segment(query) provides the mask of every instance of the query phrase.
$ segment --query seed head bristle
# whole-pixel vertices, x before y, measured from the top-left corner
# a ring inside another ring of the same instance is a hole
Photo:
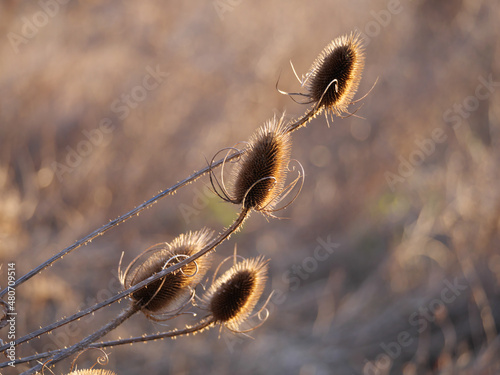
[[[113,371],[101,369],[79,369],[81,370],[76,370],[69,373],[66,375],[116,375]]]
[[[234,203],[243,204],[244,208],[260,211],[270,210],[276,202],[283,189],[290,159],[291,141],[291,137],[288,133],[282,117],[281,119],[274,118],[269,121],[254,134],[250,141],[246,152],[243,156],[238,168],[235,171],[234,198]]]
[[[163,313],[181,308],[189,298],[193,288],[201,281],[210,265],[210,255],[207,254],[158,280],[137,291],[131,295],[132,300],[140,305],[144,313],[149,317],[153,318],[152,313]],[[211,232],[205,229],[200,231],[180,235],[170,243],[163,243],[152,246],[141,254],[130,264],[122,277],[122,283],[125,288],[129,288],[159,272],[197,253],[208,243],[212,236]]]
[[[215,281],[202,300],[202,307],[210,311],[215,323],[220,323],[234,331],[239,331],[239,327],[248,317],[252,312],[260,297],[263,292],[267,278],[268,260],[264,260],[262,256],[257,258],[247,259],[236,264]]]
[[[361,77],[364,65],[364,53],[361,39],[359,33],[350,33],[352,34],[339,37],[334,40],[324,48],[313,64],[306,76],[307,80],[308,96],[315,105],[319,113],[323,109],[330,111],[334,114],[340,116],[347,111],[347,107],[351,102],[357,90]]]

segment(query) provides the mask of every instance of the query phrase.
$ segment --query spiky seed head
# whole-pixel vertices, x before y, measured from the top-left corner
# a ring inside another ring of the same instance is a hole
[[[268,261],[261,257],[257,258],[247,259],[236,264],[216,280],[202,299],[202,307],[210,311],[213,317],[214,322],[223,324],[233,331],[238,331],[241,324],[249,317],[263,292],[267,278]]]
[[[108,370],[100,369],[83,369],[79,370],[76,370],[69,373],[66,375],[117,375],[113,372]]]
[[[210,265],[210,255],[207,254],[158,280],[137,291],[131,295],[132,300],[140,305],[148,317],[150,313],[161,313],[178,309],[186,302],[192,290],[203,278]],[[144,252],[130,264],[122,278],[122,283],[125,288],[129,288],[159,272],[199,252],[210,240],[213,233],[205,229],[200,231],[183,234],[174,239],[171,243],[164,243],[152,246]]]
[[[356,92],[360,81],[364,65],[364,54],[362,42],[359,33],[351,33],[337,38],[328,44],[323,50],[314,62],[307,75],[307,87],[311,101],[315,103],[319,111],[323,109],[329,110],[335,114],[340,116],[346,111]]]
[[[275,117],[267,122],[253,135],[250,141],[239,165],[235,172],[234,199],[235,203],[239,204],[243,204],[244,208],[253,209],[257,211],[270,210],[276,202],[283,189],[290,159],[291,141],[291,137],[286,128],[283,117],[279,119]]]

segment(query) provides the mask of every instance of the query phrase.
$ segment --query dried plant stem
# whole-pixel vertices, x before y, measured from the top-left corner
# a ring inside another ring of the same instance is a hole
[[[171,266],[133,286],[104,301],[79,312],[69,317],[63,319],[58,322],[49,325],[20,338],[15,341],[16,346],[32,339],[83,317],[132,294],[149,284],[179,269],[209,252],[215,248],[226,239],[230,237],[232,233],[238,230],[250,213],[250,209],[242,209],[234,223],[197,253],[190,257],[183,260],[176,264]],[[4,351],[11,346],[7,344],[0,348],[0,352]]]
[[[76,242],[72,245],[64,249],[55,255],[23,276],[16,280],[15,284],[10,286],[15,288],[37,274],[77,248],[87,244],[97,237],[102,235],[112,228],[126,221],[144,210],[149,208],[160,199],[168,195],[172,194],[180,188],[186,186],[224,163],[241,156],[246,150],[235,150],[235,153],[217,161],[206,167],[194,173],[187,178],[177,183],[171,187],[161,192],[147,201],[141,204],[132,210],[102,226]],[[0,298],[7,293],[8,288],[0,291]]]
[[[214,321],[210,315],[201,320],[197,325],[180,330],[174,330],[166,332],[136,337],[132,337],[127,339],[121,339],[97,343],[93,343],[87,346],[87,348],[104,348],[141,342],[145,342],[164,339],[165,338],[172,338],[202,331],[209,327]],[[20,358],[14,361],[15,365],[42,359],[62,353],[64,349],[55,350],[41,353],[27,357]],[[0,363],[0,368],[8,366],[9,362]]]
[[[49,364],[51,366],[75,353],[84,349],[117,327],[134,314],[140,310],[140,306],[137,304],[131,304],[128,308],[124,309],[116,318],[109,322],[100,329],[79,342],[63,350],[52,358]],[[21,374],[24,375],[34,374],[40,370],[46,365],[44,364],[38,364]]]
[[[287,129],[287,133],[291,133],[299,128],[303,126],[306,126],[308,122],[315,118],[318,113],[318,108],[314,107],[302,116],[296,120],[292,121],[288,126]]]
[[[175,330],[167,332],[142,336],[138,337],[134,337],[126,339],[120,339],[111,341],[96,343],[88,346],[91,348],[102,348],[135,343],[142,342],[152,341],[166,338],[170,338],[189,334],[199,332],[207,328],[215,322],[212,316],[209,316],[201,320],[200,323],[194,326],[186,328],[182,330]]]

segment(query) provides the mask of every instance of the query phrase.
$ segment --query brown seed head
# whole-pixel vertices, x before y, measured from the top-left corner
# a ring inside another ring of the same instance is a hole
[[[158,280],[137,291],[131,295],[132,300],[141,305],[144,312],[150,317],[149,313],[161,313],[181,308],[189,298],[192,289],[201,281],[209,267],[209,253]],[[210,240],[212,233],[207,230],[203,230],[196,232],[190,232],[179,236],[170,243],[164,243],[153,246],[145,251],[130,264],[122,277],[122,283],[125,288],[129,288],[170,266],[176,264],[201,250]]]
[[[315,103],[319,111],[323,109],[329,110],[335,114],[340,116],[347,111],[347,107],[352,101],[358,87],[364,65],[364,58],[362,42],[358,33],[351,33],[350,35],[338,37],[325,47],[313,64],[307,75],[307,85],[311,101]]]
[[[240,324],[244,322],[251,313],[258,301],[264,289],[267,278],[268,261],[259,256],[258,258],[248,259],[238,263],[231,268],[215,281],[202,300],[202,306],[210,311],[215,322],[221,323],[225,324],[228,328],[234,331],[238,331]]]
[[[277,201],[279,196],[283,189],[286,178],[287,171],[290,158],[291,142],[291,137],[288,133],[282,117],[281,119],[274,118],[269,121],[254,134],[249,143],[247,151],[243,156],[239,166],[236,170],[236,178],[234,188],[234,203],[243,204],[244,208],[253,209],[260,211],[270,210]]]

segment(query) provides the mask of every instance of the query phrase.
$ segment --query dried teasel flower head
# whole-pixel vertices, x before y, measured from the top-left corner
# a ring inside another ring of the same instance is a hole
[[[364,64],[364,57],[362,44],[359,33],[351,33],[350,35],[338,37],[326,46],[315,61],[306,76],[308,92],[309,91],[308,95],[312,102],[317,104],[318,110],[325,109],[339,116],[346,112],[348,106],[351,102],[357,90],[361,77]]]
[[[211,174],[212,187],[222,199],[235,204],[242,204],[244,210],[254,210],[269,214],[277,210],[276,206],[295,186],[299,179],[303,179],[303,173],[289,185],[284,186],[289,169],[291,146],[291,138],[283,116],[279,119],[275,117],[264,124],[252,137],[246,146],[245,151],[233,172],[233,186],[229,189],[232,193],[227,191],[223,178],[221,178],[221,182]]]
[[[280,93],[288,95],[293,98],[295,95],[307,98],[304,104],[314,104],[313,108],[309,111],[298,121],[297,126],[292,126],[291,131],[306,123],[324,110],[328,121],[328,114],[342,117],[345,113],[352,115],[347,109],[350,104],[356,103],[363,98],[353,101],[354,96],[358,88],[365,62],[364,50],[360,33],[354,32],[353,33],[339,37],[330,42],[318,56],[305,76],[299,79],[292,66],[293,70],[302,86],[307,89],[307,93],[288,93],[278,89]]]
[[[246,332],[250,330],[241,330],[241,324],[245,322],[250,316],[263,292],[267,278],[268,261],[261,257],[242,260],[234,265],[220,277],[216,279],[201,300],[201,307],[209,311],[214,322],[222,324],[234,332]]]
[[[145,315],[153,320],[165,320],[158,317],[162,314],[168,315],[181,310],[191,299],[194,294],[194,288],[203,278],[210,265],[210,254],[206,254],[194,261],[140,289],[131,295],[131,299],[140,306]],[[197,253],[207,245],[213,234],[210,230],[204,229],[199,231],[180,235],[170,243],[163,243],[155,245],[149,248],[132,261],[124,272],[119,274],[123,287],[127,289],[163,270]]]

